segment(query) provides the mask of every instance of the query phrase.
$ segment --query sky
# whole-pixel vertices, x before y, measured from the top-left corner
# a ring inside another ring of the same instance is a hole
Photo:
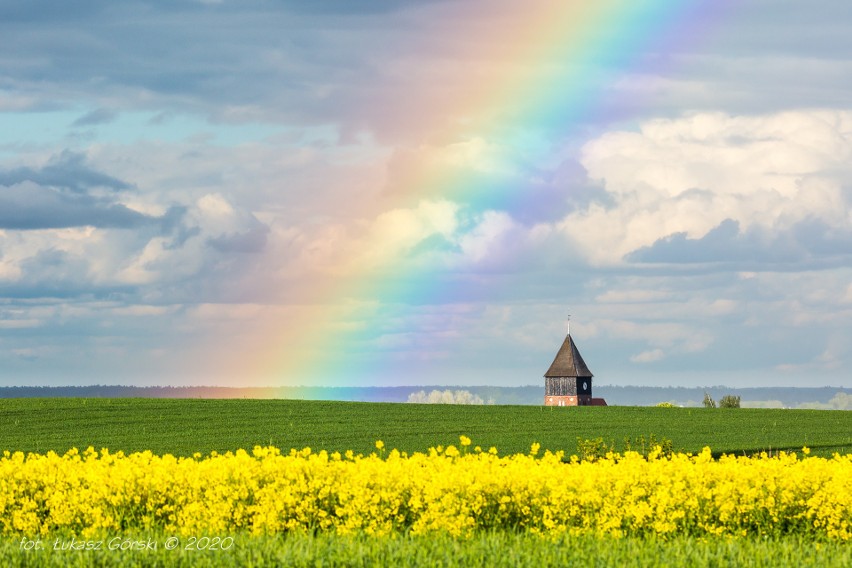
[[[845,0],[633,1],[468,0],[190,1],[57,2],[0,0],[0,386],[77,384],[267,386],[539,385],[569,328],[598,385],[699,386],[852,386],[852,4]]]

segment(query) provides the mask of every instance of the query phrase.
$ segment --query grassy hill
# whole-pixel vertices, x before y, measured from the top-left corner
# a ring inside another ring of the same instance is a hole
[[[577,451],[577,440],[601,437],[620,448],[625,437],[651,436],[673,440],[674,448],[695,452],[708,445],[716,452],[735,453],[800,449],[807,444],[817,456],[852,452],[852,412],[800,410],[614,407],[563,408],[519,406],[467,406],[277,400],[131,399],[41,399],[0,399],[0,450],[44,453],[49,450],[62,453],[72,447],[85,448],[89,446],[127,452],[144,450],[181,455],[250,448],[256,445],[321,449],[367,453],[374,451],[374,442],[381,438],[387,447],[412,452],[438,445],[456,444],[461,433],[471,437],[475,445],[496,446],[501,454],[528,451],[531,442],[540,442],[543,449]]]

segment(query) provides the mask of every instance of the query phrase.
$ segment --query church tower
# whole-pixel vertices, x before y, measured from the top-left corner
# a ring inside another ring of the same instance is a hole
[[[602,399],[592,399],[592,374],[579,352],[570,333],[570,327],[568,333],[553,362],[545,375],[545,406],[605,406],[606,402]]]

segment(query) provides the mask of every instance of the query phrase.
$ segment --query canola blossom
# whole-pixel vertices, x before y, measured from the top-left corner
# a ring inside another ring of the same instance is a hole
[[[678,453],[667,456],[656,450],[646,457],[631,451],[588,462],[549,451],[540,456],[537,443],[529,453],[498,457],[496,450],[470,449],[471,439],[462,436],[460,445],[409,455],[375,444],[380,453],[367,456],[302,450],[285,453],[274,447],[185,458],[141,452],[128,455],[93,450],[40,454],[5,453],[0,460],[0,532],[7,534],[46,534],[59,530],[88,535],[110,530],[157,529],[186,534],[244,531],[254,534],[307,531],[372,534],[441,532],[464,537],[482,530],[526,531],[543,535],[588,534],[621,536],[806,535],[849,541],[852,537],[852,455],[836,455],[829,459],[785,453],[747,457],[724,456],[715,461],[707,447],[697,455]]]

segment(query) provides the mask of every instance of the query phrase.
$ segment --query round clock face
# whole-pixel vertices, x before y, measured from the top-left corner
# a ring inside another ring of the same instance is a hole
[[[588,389],[588,384],[585,380],[582,384],[582,388],[584,391]]]

